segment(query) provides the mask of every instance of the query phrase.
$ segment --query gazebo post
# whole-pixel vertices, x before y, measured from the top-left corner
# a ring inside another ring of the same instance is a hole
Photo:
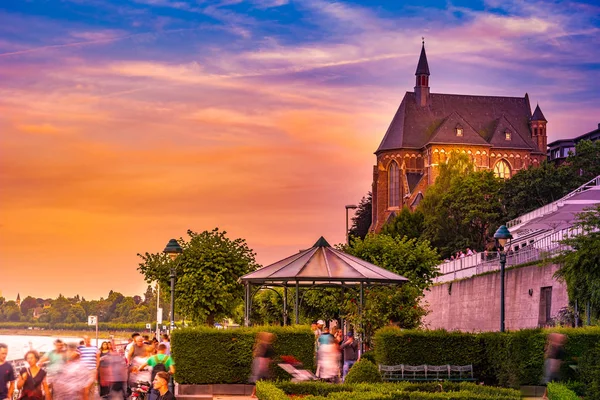
[[[360,337],[360,355],[362,355],[364,351],[364,326],[362,318],[363,317],[364,295],[364,284],[361,280],[360,284],[359,299],[359,311],[361,332]]]
[[[244,312],[244,326],[248,328],[250,321],[250,303],[249,305],[250,299],[250,283],[246,281],[245,285],[244,302],[245,307]]]
[[[283,325],[286,326],[287,324],[287,313],[288,315],[287,304],[288,298],[287,283],[284,287],[284,292],[283,303],[284,301],[283,308]]]
[[[295,290],[295,324],[298,325],[299,323],[299,283],[300,282],[296,281]]]

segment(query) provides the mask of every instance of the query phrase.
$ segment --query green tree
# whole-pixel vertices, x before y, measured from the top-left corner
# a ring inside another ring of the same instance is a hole
[[[404,207],[400,213],[395,218],[384,225],[382,229],[381,233],[391,236],[396,237],[396,236],[403,237],[405,236],[410,239],[419,239],[424,229],[424,214],[419,210],[411,211],[408,207]]]
[[[35,309],[38,305],[37,306],[37,301],[34,297],[30,296],[26,296],[23,300],[20,305],[22,314],[27,315],[30,310]]]
[[[13,300],[4,302],[0,308],[0,318],[2,321],[15,322],[19,322],[22,317],[21,309]]]
[[[508,180],[501,190],[501,197],[506,209],[506,218],[510,220],[557,200],[564,196],[574,189],[579,185],[577,179],[575,179],[570,166],[565,165],[557,167],[552,163],[544,161],[537,167],[532,166],[527,169],[521,170]]]
[[[572,169],[572,174],[575,178],[576,187],[593,179],[600,174],[600,141],[583,140],[576,144],[575,154],[570,154],[565,163]]]
[[[556,277],[566,282],[570,300],[576,300],[581,304],[585,304],[589,301],[594,310],[600,310],[600,204],[577,215],[578,219],[574,227],[582,229],[582,234],[563,240],[563,244],[567,245],[570,249],[564,252],[560,257],[561,267],[556,273]]]
[[[362,198],[354,215],[352,218],[352,225],[348,232],[351,237],[357,237],[363,239],[368,233],[372,220],[372,193],[368,191],[367,195]]]
[[[138,269],[144,276],[147,282],[159,281],[167,291],[168,286],[170,268],[175,268],[177,276],[177,281],[175,291],[177,309],[184,315],[197,323],[203,322],[212,325],[216,320],[232,314],[243,297],[243,287],[238,282],[239,277],[257,269],[254,252],[249,248],[244,240],[239,238],[232,240],[227,237],[225,231],[221,231],[217,228],[213,230],[199,233],[188,230],[188,240],[178,239],[184,252],[173,262],[163,253],[152,253],[138,254],[142,260]]]
[[[87,318],[87,316],[83,307],[79,304],[74,304],[76,305],[71,306],[67,313],[66,317],[64,322],[69,323],[85,322]]]
[[[362,318],[359,317],[357,292],[349,293],[343,305],[346,318],[352,322],[356,327],[364,325],[365,334],[369,337],[378,329],[392,322],[404,328],[414,328],[419,326],[426,311],[420,304],[424,290],[432,284],[434,278],[438,275],[437,266],[440,261],[437,251],[430,246],[429,242],[398,236],[394,237],[383,234],[368,234],[364,240],[358,239],[352,242],[350,246],[342,246],[343,250],[352,255],[408,278],[410,282],[400,287],[373,287],[365,291],[365,300]]]

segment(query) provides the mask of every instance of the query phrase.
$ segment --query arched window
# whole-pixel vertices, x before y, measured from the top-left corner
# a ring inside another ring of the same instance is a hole
[[[506,161],[502,159],[495,164],[494,169],[494,174],[499,178],[503,179],[507,179],[511,177],[511,171],[510,166],[507,161]]]
[[[400,186],[399,183],[399,169],[398,165],[396,161],[392,161],[389,166],[388,172],[389,176],[389,184],[388,186],[389,200],[388,207],[398,207],[400,194],[399,191]]]

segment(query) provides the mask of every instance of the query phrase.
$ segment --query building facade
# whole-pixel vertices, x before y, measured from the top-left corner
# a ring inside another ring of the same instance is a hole
[[[371,231],[378,231],[405,206],[415,208],[423,197],[427,187],[435,182],[440,164],[446,162],[452,152],[466,153],[479,169],[492,169],[498,177],[507,179],[521,169],[541,163],[546,157],[547,137],[546,129],[547,121],[538,105],[532,115],[528,95],[516,97],[479,96],[430,93],[430,73],[423,43],[417,67],[414,91],[406,93],[379,147],[375,153],[377,161],[373,171],[373,212]]]
[[[578,143],[583,140],[588,140],[593,141],[600,140],[600,122],[598,125],[598,129],[591,131],[587,133],[571,139],[562,139],[554,141],[548,144],[547,156],[548,160],[557,164],[562,164],[571,153],[575,154],[575,148]]]

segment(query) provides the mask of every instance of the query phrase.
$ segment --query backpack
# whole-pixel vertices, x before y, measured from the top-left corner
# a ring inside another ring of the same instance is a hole
[[[158,355],[154,355],[156,356],[153,356],[157,364],[153,367],[152,371],[151,380],[154,381],[154,379],[157,373],[162,371],[163,372],[168,372],[167,368],[165,364],[165,363],[169,360],[170,356],[166,355],[161,362],[160,360],[159,362]]]

